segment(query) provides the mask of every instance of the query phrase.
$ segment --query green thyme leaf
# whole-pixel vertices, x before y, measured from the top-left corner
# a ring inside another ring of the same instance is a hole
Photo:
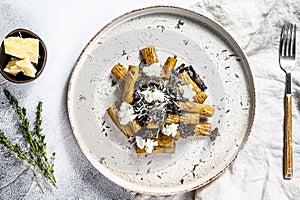
[[[114,80],[112,80],[111,85],[111,87],[115,86],[117,82]]]
[[[182,178],[180,181],[181,185],[182,184],[184,183],[184,179]]]
[[[79,101],[87,100],[86,99],[86,97],[82,95],[79,96]]]
[[[183,20],[182,22],[180,18],[175,27],[175,28],[180,29],[182,25],[183,27],[184,23]]]
[[[127,54],[125,50],[123,50],[121,56],[123,56]]]
[[[101,159],[100,157],[99,163],[103,165],[104,163],[105,165],[105,161],[103,161],[107,158],[103,157]]]

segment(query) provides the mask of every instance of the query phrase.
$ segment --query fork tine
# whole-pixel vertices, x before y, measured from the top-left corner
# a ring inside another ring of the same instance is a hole
[[[292,42],[293,28],[293,24],[289,23],[288,25],[287,34],[287,40],[286,49],[286,53],[285,55],[287,56],[291,56],[292,52]]]
[[[291,52],[291,56],[295,57],[296,51],[296,25],[295,23],[292,29],[292,41]]]
[[[284,31],[284,27],[283,25],[281,32],[280,40],[279,49],[279,55],[281,56],[282,55],[283,45],[283,39]]]
[[[283,56],[285,55],[286,50],[287,34],[288,23],[285,23],[283,27],[282,28],[280,42],[280,55]]]

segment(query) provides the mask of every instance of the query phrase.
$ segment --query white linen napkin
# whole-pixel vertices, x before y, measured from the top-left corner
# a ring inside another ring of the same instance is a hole
[[[221,24],[236,40],[246,53],[248,57],[253,76],[256,89],[256,112],[255,121],[247,143],[235,162],[222,176],[207,186],[196,191],[195,199],[220,199],[225,200],[229,199],[233,200],[238,199],[300,199],[300,137],[298,133],[300,125],[299,117],[300,105],[300,91],[299,60],[292,74],[293,78],[292,88],[293,94],[293,133],[294,167],[294,176],[292,180],[284,180],[282,170],[283,163],[282,159],[283,153],[283,132],[285,76],[284,72],[280,69],[278,61],[278,54],[279,38],[282,26],[285,21],[289,21],[300,26],[300,5],[297,0],[281,1],[269,0],[263,1],[259,0],[245,1],[242,2],[234,0],[226,1],[203,1],[193,6],[192,9],[207,16]],[[298,58],[300,58],[300,44],[298,39]],[[297,32],[299,38],[300,33],[299,28]]]

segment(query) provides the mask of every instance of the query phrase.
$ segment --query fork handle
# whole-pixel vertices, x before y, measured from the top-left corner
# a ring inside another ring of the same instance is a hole
[[[287,179],[291,179],[293,175],[293,163],[292,144],[292,95],[290,94],[286,94],[285,99],[285,125],[284,144],[284,178]]]

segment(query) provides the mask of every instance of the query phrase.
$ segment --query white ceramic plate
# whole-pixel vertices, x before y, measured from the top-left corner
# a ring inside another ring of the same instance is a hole
[[[169,194],[187,191],[203,186],[222,174],[232,163],[246,141],[252,125],[255,108],[255,98],[253,80],[247,60],[241,49],[230,35],[216,23],[201,15],[182,8],[158,6],[133,11],[125,14],[109,23],[96,34],[83,50],[74,68],[69,86],[68,97],[68,106],[70,122],[76,139],[82,151],[89,161],[104,175],[116,183],[130,190],[152,194]],[[214,106],[215,114],[210,121],[214,127],[218,127],[220,135],[213,143],[206,137],[190,138],[176,141],[176,154],[160,154],[144,156],[138,156],[125,137],[112,122],[106,113],[106,109],[118,99],[118,93],[112,83],[113,77],[110,72],[111,68],[119,61],[126,66],[130,64],[139,65],[139,50],[149,45],[154,45],[162,63],[170,56],[177,54],[179,63],[191,64],[200,75],[208,87],[206,103]],[[184,24],[177,26],[179,21]]]

